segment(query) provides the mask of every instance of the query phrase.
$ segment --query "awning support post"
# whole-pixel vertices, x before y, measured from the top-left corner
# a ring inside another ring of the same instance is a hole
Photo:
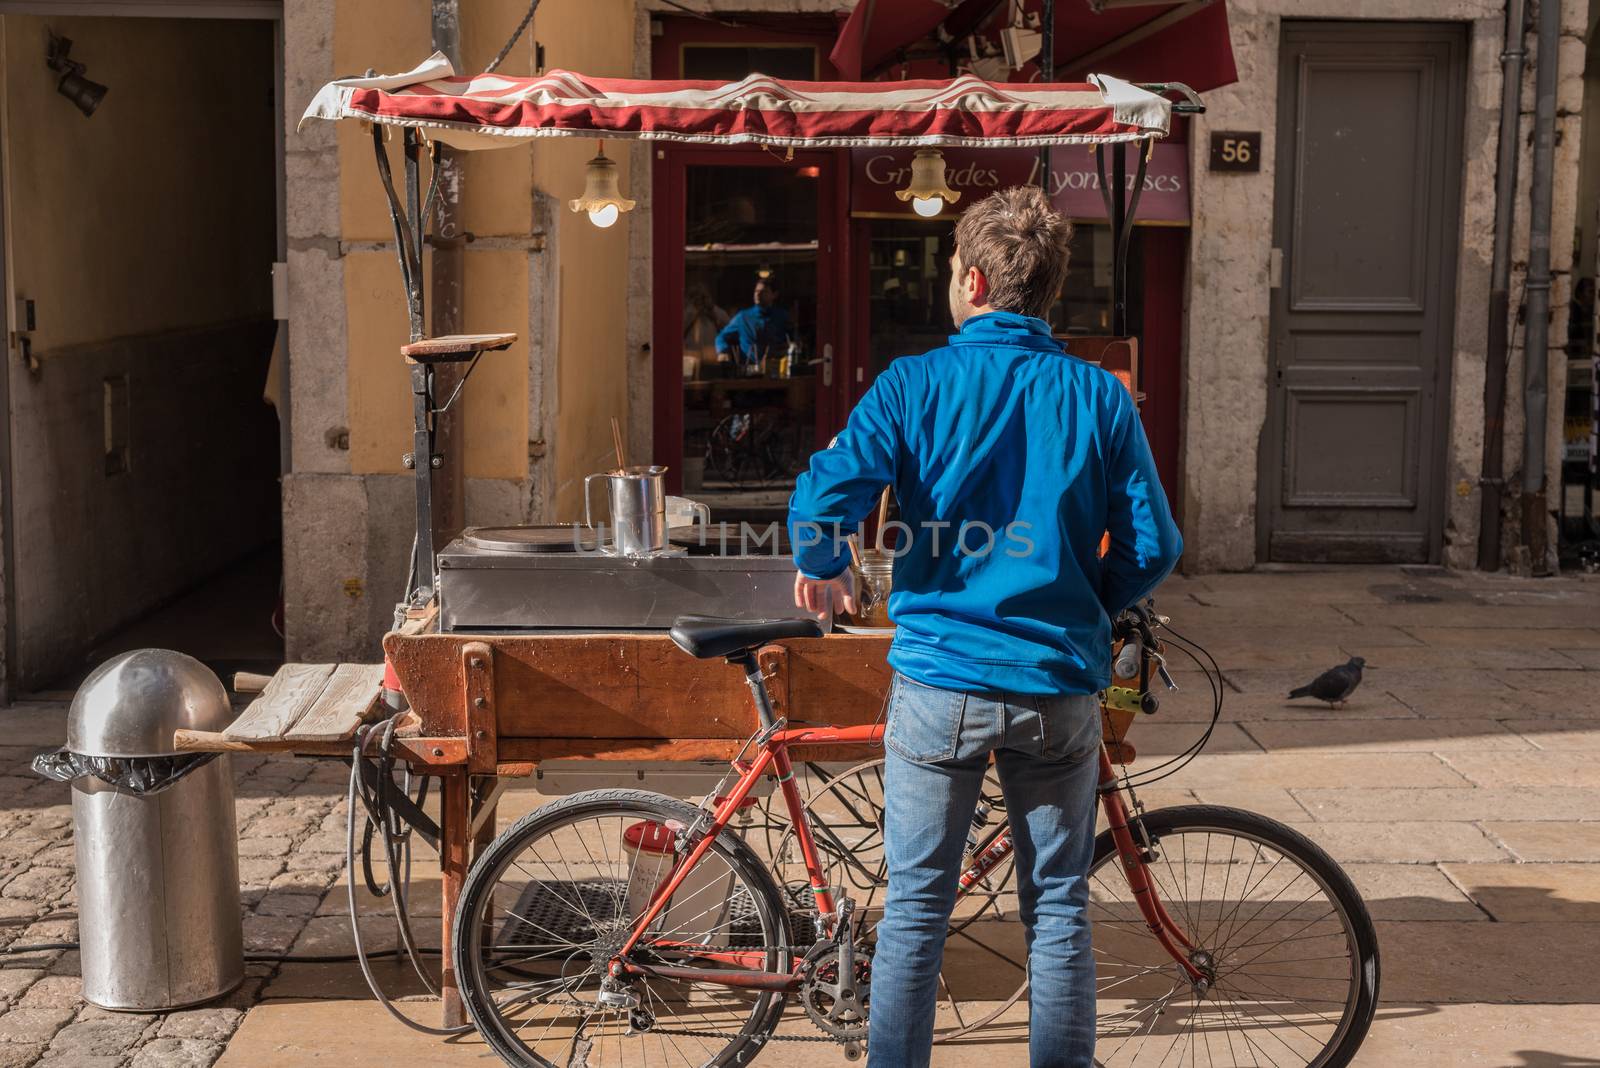
[[[1041,23],[1041,44],[1039,62],[1039,75],[1041,81],[1048,84],[1053,81],[1055,76],[1054,51],[1055,0],[1042,0]],[[1041,187],[1047,200],[1052,196],[1052,152],[1049,144],[1039,148]]]
[[[1152,145],[1135,143],[1134,147],[1138,153],[1134,178],[1130,188],[1127,172],[1126,143],[1110,145],[1112,153],[1111,175],[1108,182],[1105,164],[1105,146],[1096,145],[1094,149],[1099,183],[1113,238],[1112,251],[1112,310],[1110,333],[1117,337],[1128,337],[1127,292],[1126,266],[1135,217],[1145,178]],[[1142,372],[1140,381],[1135,388],[1142,388]]]
[[[395,188],[382,125],[372,124],[377,169],[387,200],[396,237],[397,251],[406,298],[411,342],[425,337],[423,270],[422,252],[428,220],[437,201],[441,170],[437,143],[428,145],[432,174],[426,197],[421,194],[420,169],[421,139],[414,127],[402,130],[404,201]],[[431,597],[434,578],[433,491],[435,424],[435,387],[433,366],[418,360],[410,367],[413,402],[413,448],[405,463],[413,470],[416,502],[416,526],[406,604],[419,608]]]

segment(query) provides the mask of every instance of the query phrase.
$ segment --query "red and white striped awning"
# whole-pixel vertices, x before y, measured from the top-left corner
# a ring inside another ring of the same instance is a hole
[[[969,75],[948,80],[848,83],[783,81],[756,73],[736,83],[592,78],[561,70],[532,78],[487,74],[456,76],[444,55],[438,53],[406,74],[336,80],[317,92],[304,118],[357,118],[379,123],[422,128],[439,141],[461,148],[500,147],[535,138],[569,136],[798,147],[919,146],[1009,147],[1137,141],[1165,136],[1172,107],[1166,99],[1119,79],[1094,75],[1084,84],[993,84]]]

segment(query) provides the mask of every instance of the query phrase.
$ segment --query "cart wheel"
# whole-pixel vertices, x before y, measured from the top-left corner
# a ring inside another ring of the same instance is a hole
[[[639,976],[622,982],[608,978],[606,971],[676,858],[678,832],[694,824],[702,813],[684,802],[638,791],[608,790],[576,794],[545,806],[516,823],[485,850],[467,877],[453,927],[455,965],[465,1005],[473,1022],[496,1053],[513,1065],[632,1064],[743,1065],[753,1058],[776,1026],[784,1004],[781,995],[703,981]],[[634,964],[725,970],[789,971],[792,963],[788,927],[777,886],[755,855],[731,833],[716,839],[627,959]]]

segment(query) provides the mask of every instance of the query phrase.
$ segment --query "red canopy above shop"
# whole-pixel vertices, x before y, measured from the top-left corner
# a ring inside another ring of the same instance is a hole
[[[1237,81],[1224,0],[1055,0],[1055,73],[1077,76],[1092,68],[1131,81],[1177,81],[1201,92]],[[937,55],[941,42],[964,62],[970,55],[965,39],[975,34],[994,51],[1000,48],[1000,32],[1012,19],[1012,5],[1003,0],[967,0],[954,4],[936,0],[858,0],[838,37],[830,59],[844,78],[870,78],[900,59]],[[1022,14],[1038,18],[1043,0],[1020,0]],[[1037,73],[1036,64],[1028,63],[1014,75],[1024,81]]]
[[[1093,75],[1081,84],[991,84],[971,75],[951,79],[890,82],[793,82],[756,74],[734,83],[594,78],[557,70],[535,78],[492,74],[459,77],[439,53],[406,74],[337,80],[320,90],[305,113],[305,118],[350,118],[423,129],[440,141],[462,148],[498,147],[534,138],[572,136],[797,147],[907,146],[1025,146],[1130,142],[1159,138],[1169,130],[1172,104],[1163,97],[1120,79]]]

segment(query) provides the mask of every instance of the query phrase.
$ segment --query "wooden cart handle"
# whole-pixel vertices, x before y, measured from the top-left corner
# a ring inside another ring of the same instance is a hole
[[[173,747],[176,752],[227,752],[232,751],[247,752],[259,747],[255,744],[227,739],[222,732],[214,732],[185,729],[179,729],[174,732]]]
[[[272,676],[246,672],[239,672],[234,675],[233,682],[233,691],[238,694],[258,694],[264,691],[266,687],[271,680]]]

